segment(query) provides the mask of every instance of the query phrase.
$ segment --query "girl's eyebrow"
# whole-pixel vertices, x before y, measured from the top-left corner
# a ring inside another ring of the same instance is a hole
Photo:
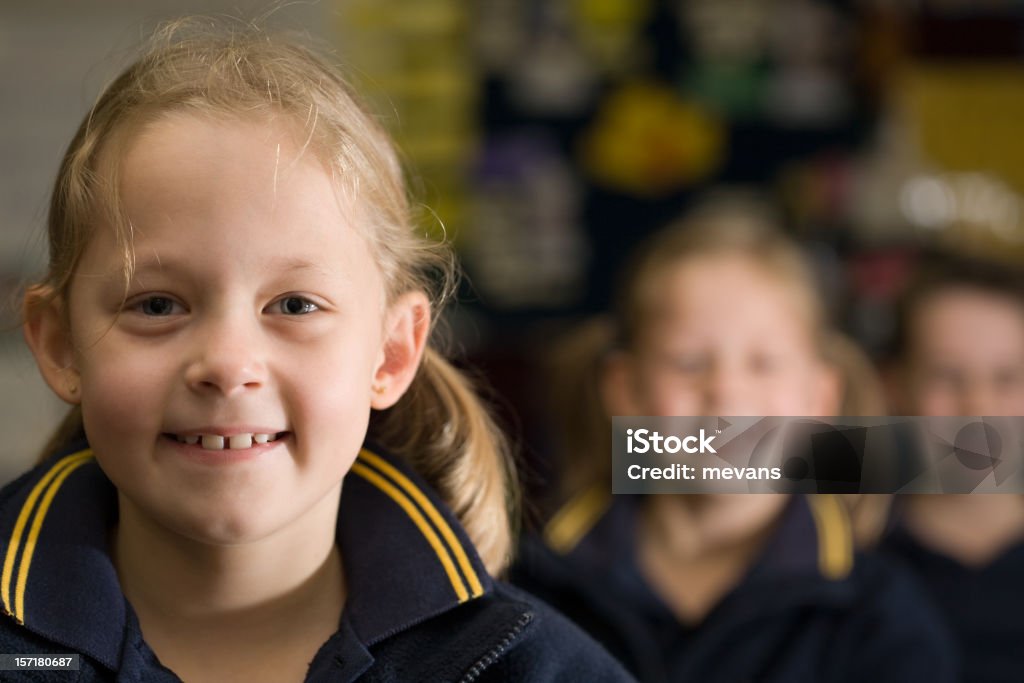
[[[332,269],[325,268],[322,264],[295,257],[289,257],[269,261],[270,266],[275,266],[280,270],[285,272],[298,271],[312,271],[322,275],[329,275],[333,273]]]
[[[178,274],[187,275],[195,273],[195,267],[191,265],[191,260],[185,259],[180,261],[174,258],[161,258],[156,254],[136,260],[133,270],[135,276],[151,272],[157,272],[174,275]],[[275,257],[261,262],[261,270],[268,272],[290,273],[297,271],[309,271],[326,276],[338,273],[337,269],[329,269],[322,264],[299,257]],[[116,274],[120,275],[124,271],[118,270]]]

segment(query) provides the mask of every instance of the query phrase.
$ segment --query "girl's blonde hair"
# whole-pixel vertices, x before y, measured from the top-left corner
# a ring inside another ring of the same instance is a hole
[[[120,204],[117,158],[135,130],[170,112],[285,120],[294,124],[309,151],[316,154],[342,191],[359,200],[368,211],[368,225],[361,228],[382,273],[388,302],[410,290],[430,293],[435,313],[454,290],[458,272],[449,245],[428,238],[415,226],[401,164],[388,134],[355,97],[353,91],[330,64],[293,40],[276,38],[250,25],[227,26],[207,19],[183,19],[157,30],[143,55],[106,88],[83,121],[63,158],[53,191],[48,219],[49,265],[44,281],[30,288],[26,300],[37,306],[65,302],[75,269],[98,224],[111,224],[124,257],[125,287],[133,276],[132,232]],[[491,573],[503,570],[510,557],[518,506],[518,488],[506,441],[466,377],[430,346],[407,394],[392,408],[372,416],[369,437],[407,460],[438,491],[462,522]],[[49,456],[83,431],[81,411],[75,407],[52,436],[43,457]]]

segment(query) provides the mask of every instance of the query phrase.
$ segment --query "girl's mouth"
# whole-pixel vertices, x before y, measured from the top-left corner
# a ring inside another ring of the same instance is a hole
[[[241,433],[227,436],[212,434],[194,434],[182,435],[167,433],[162,434],[163,437],[187,445],[196,445],[205,450],[217,451],[222,450],[243,450],[273,442],[286,436],[290,432],[279,432],[275,433]]]

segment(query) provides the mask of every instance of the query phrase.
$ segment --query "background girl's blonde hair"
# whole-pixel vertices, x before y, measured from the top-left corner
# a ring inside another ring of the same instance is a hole
[[[65,302],[76,267],[97,225],[112,225],[124,259],[124,281],[127,288],[133,269],[132,233],[119,199],[119,154],[136,130],[170,112],[291,122],[305,150],[317,155],[342,191],[368,209],[368,224],[361,229],[382,272],[388,300],[416,289],[430,294],[435,312],[454,290],[457,273],[451,249],[415,228],[402,168],[388,134],[362,106],[334,67],[295,41],[276,38],[250,25],[227,26],[207,19],[187,19],[168,24],[157,31],[141,58],[128,68],[102,93],[75,135],[63,159],[53,191],[48,219],[49,265],[45,280],[30,288],[26,301],[35,306]],[[392,408],[372,416],[369,436],[407,460],[439,492],[462,522],[489,570],[498,573],[509,561],[518,506],[518,489],[506,442],[468,380],[429,345],[421,367],[407,394]],[[53,435],[43,456],[49,456],[83,431],[80,409],[73,409]]]

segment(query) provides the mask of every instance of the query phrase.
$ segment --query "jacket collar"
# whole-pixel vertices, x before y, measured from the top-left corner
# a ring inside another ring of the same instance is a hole
[[[4,612],[35,633],[78,652],[87,654],[114,670],[120,659],[127,617],[127,607],[108,548],[108,531],[117,520],[116,491],[96,464],[90,450],[81,443],[78,448],[65,455],[50,459],[7,487],[12,494],[0,503],[0,555],[3,559],[3,572],[0,578],[0,598]]]
[[[854,541],[848,513],[838,497],[831,494],[795,495],[785,509],[775,532],[767,543],[750,575],[751,581],[764,578],[812,576],[832,581],[844,579],[852,571],[854,560]]]
[[[130,608],[121,590],[108,547],[109,532],[117,520],[117,493],[84,443],[68,454],[52,458],[8,486],[0,503],[0,556],[4,566],[0,578],[0,605],[4,613],[40,636],[92,657],[113,671],[119,668],[129,629]],[[336,536],[342,554],[348,591],[344,618],[364,647],[490,591],[493,585],[465,532],[435,493],[404,463],[382,452],[364,448],[344,482]]]
[[[812,495],[794,495],[783,511],[777,526],[748,575],[750,581],[806,577],[819,577],[828,580],[841,580],[852,571],[854,556],[853,536],[847,512],[837,496],[828,494]],[[572,499],[554,515],[544,532],[545,541],[557,553],[578,558],[592,567],[634,557],[636,553],[624,552],[636,537],[635,526],[643,496],[610,495],[604,487],[595,487]]]
[[[434,491],[405,464],[378,451],[363,449],[345,481],[339,515],[338,534],[349,590],[345,609],[360,640],[368,646],[389,635],[489,592],[493,585],[464,530]]]

